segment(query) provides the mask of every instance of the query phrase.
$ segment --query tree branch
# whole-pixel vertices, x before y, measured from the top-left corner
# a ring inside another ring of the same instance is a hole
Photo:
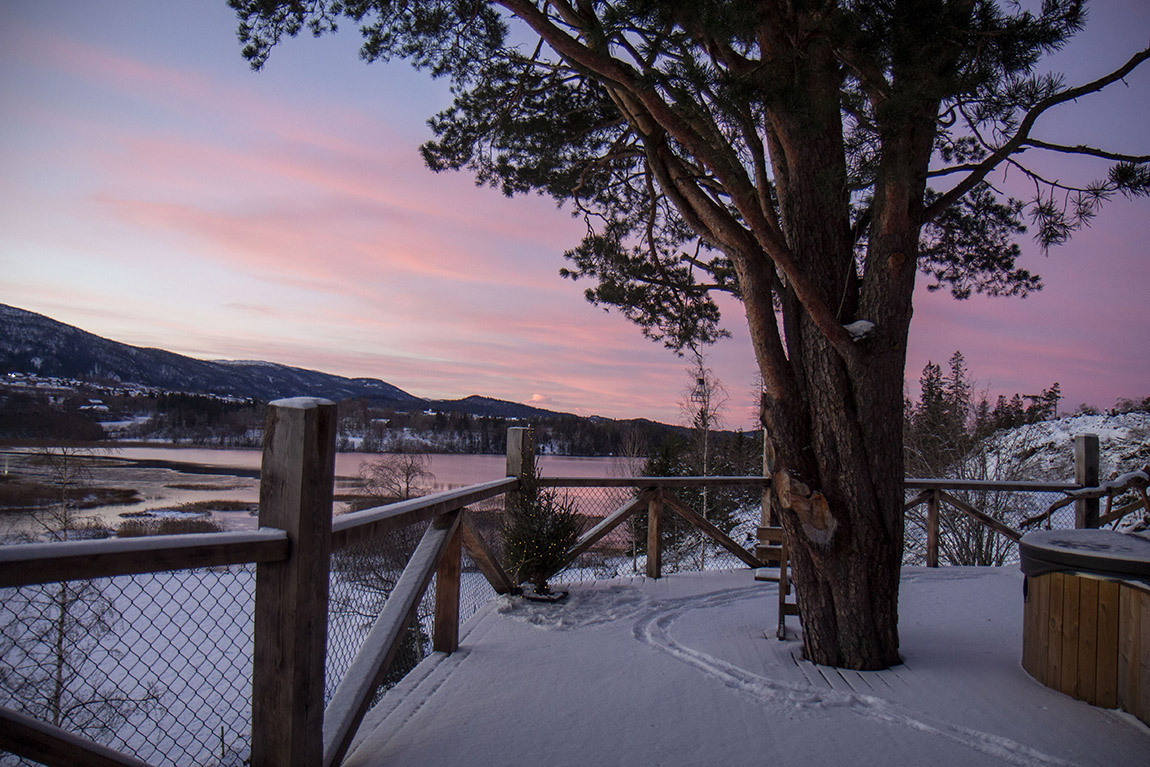
[[[1062,153],[1088,155],[1102,158],[1119,162],[1141,163],[1150,162],[1150,155],[1130,155],[1112,152],[1080,144],[1072,146],[1049,143],[1038,139],[1028,138],[1023,142],[1023,146],[1030,146]]]
[[[850,336],[821,297],[813,282],[798,265],[779,228],[772,225],[759,204],[759,198],[741,165],[722,153],[719,147],[728,145],[724,136],[711,134],[665,101],[656,89],[643,81],[633,69],[604,51],[593,49],[558,27],[529,0],[495,0],[545,39],[560,56],[595,73],[612,93],[617,105],[643,137],[651,155],[662,154],[661,162],[652,162],[653,170],[673,158],[678,167],[663,180],[690,197],[689,206],[695,211],[697,224],[709,219],[711,225],[696,231],[716,233],[718,240],[734,244],[742,238],[734,230],[746,235],[746,228],[737,222],[728,211],[707,196],[681,167],[683,159],[668,150],[665,137],[672,137],[682,145],[687,154],[700,160],[720,182],[757,241],[755,248],[735,247],[737,255],[764,250],[783,273],[790,287],[816,326],[840,356],[849,363],[857,363],[860,356]],[[663,146],[658,151],[652,141]]]
[[[1014,136],[977,165],[976,169],[926,209],[923,218],[924,222],[932,220],[972,189],[1008,157],[1024,148],[1029,140],[1029,134],[1037,120],[1044,112],[1060,104],[1097,92],[1122,79],[1150,57],[1150,47],[1137,53],[1122,66],[1108,74],[1089,83],[1054,94],[1038,102],[1027,111],[1015,132]]]

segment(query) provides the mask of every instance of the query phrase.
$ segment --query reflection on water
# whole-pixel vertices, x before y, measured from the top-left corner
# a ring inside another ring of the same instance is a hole
[[[168,461],[218,467],[259,470],[262,452],[257,449],[212,449],[156,446],[123,448],[116,450],[116,457],[135,461],[148,460]],[[434,490],[443,490],[492,480],[506,475],[506,458],[502,455],[429,454],[430,470],[435,475]],[[606,476],[614,459],[602,457],[541,456],[539,462],[544,475],[560,477],[587,477]],[[357,476],[361,464],[380,458],[378,454],[349,452],[336,454],[335,468],[337,477],[352,478]]]
[[[210,501],[257,503],[259,491],[258,472],[262,453],[257,449],[217,449],[154,446],[116,448],[97,457],[85,458],[81,483],[86,485],[135,489],[142,500],[136,503],[84,509],[83,515],[97,518],[113,529],[124,519],[121,514],[179,507],[183,504]],[[506,457],[499,455],[457,455],[433,454],[428,457],[434,478],[426,487],[431,493],[505,477]],[[608,477],[614,459],[542,456],[539,464],[544,475],[559,477]],[[31,451],[11,449],[0,452],[0,470],[49,485],[54,482],[49,470],[32,460]],[[353,492],[361,463],[379,458],[378,454],[342,453],[336,454],[336,493]],[[256,529],[256,518],[245,512],[212,510],[211,519],[227,530]],[[32,529],[30,517],[24,513],[7,513],[0,517],[0,536]]]

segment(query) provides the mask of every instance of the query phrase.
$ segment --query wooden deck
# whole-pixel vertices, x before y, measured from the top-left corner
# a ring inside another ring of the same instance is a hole
[[[475,764],[571,766],[602,765],[792,764],[977,765],[1112,765],[1140,763],[1150,751],[1150,730],[1127,714],[1090,706],[1037,684],[1022,668],[1022,575],[1016,568],[915,568],[904,571],[901,601],[902,666],[881,672],[839,671],[802,662],[799,641],[774,639],[776,586],[755,582],[750,571],[597,582],[574,587],[566,604],[544,605],[506,598],[495,600],[465,625],[456,654],[431,656],[369,713],[344,764],[355,767]]]

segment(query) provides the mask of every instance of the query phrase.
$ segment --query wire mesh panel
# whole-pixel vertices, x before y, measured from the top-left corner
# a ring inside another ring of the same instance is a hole
[[[395,587],[429,525],[425,520],[371,539],[359,541],[332,552],[330,581],[325,696],[325,704],[331,699]],[[417,610],[416,620],[406,633],[396,656],[375,695],[374,704],[382,693],[397,683],[431,652],[436,581],[434,576]],[[460,584],[460,622],[465,621],[496,594],[470,556],[463,554]],[[468,507],[473,524],[492,550],[499,554],[503,506],[502,495]]]
[[[757,528],[761,520],[762,491],[760,487],[731,485],[702,488],[683,488],[666,491],[681,503],[698,513],[750,553],[754,553]],[[671,572],[738,569],[747,569],[746,563],[669,507],[664,509],[663,522],[663,572]],[[645,535],[646,529],[645,520],[640,524]]]
[[[502,563],[503,543],[503,519],[506,496],[501,495],[467,507],[467,512],[473,528],[485,542],[488,548]],[[460,590],[460,610],[459,619],[461,624],[473,615],[490,600],[496,596],[496,592],[465,549],[463,554]]]
[[[644,506],[576,559],[571,565],[553,578],[557,584],[646,574],[648,509]],[[753,551],[755,531],[760,519],[761,489],[733,486],[708,488],[705,494],[701,488],[684,488],[673,491],[676,498],[708,520],[749,551]],[[669,506],[664,508],[662,527],[662,569],[664,573],[747,568],[745,563],[674,511]],[[572,500],[585,520],[587,529],[635,498],[640,489],[633,487],[575,487],[558,489]]]
[[[962,566],[998,566],[1017,563],[1019,559],[1017,544],[950,505],[944,499],[939,506],[939,564]],[[1045,509],[1065,496],[1061,492],[1014,490],[946,490],[950,495],[1014,529],[1020,531],[1023,520]],[[922,565],[926,564],[927,506],[922,504],[906,512],[904,555],[903,562],[907,565]],[[1044,529],[1073,529],[1076,525],[1073,505],[1056,511],[1040,525]],[[907,493],[908,500],[917,491]]]
[[[0,591],[0,704],[156,765],[240,765],[249,754],[254,566],[207,568],[28,586]],[[20,764],[13,755],[0,756],[0,764]]]
[[[354,659],[396,585],[429,524],[425,521],[408,526],[381,536],[355,542],[348,546],[332,552],[329,599],[325,705],[330,699]],[[383,689],[393,686],[426,654],[430,641],[430,627],[415,623],[406,634],[397,656],[383,682]],[[430,615],[430,607],[420,606],[420,620]]]
[[[635,523],[641,517],[645,520],[647,511],[644,507],[601,539],[566,568],[551,579],[554,583],[567,583],[624,576],[643,572],[645,567],[645,537],[640,537]],[[636,488],[620,487],[554,488],[563,500],[572,504],[580,516],[584,533],[634,498],[637,493]]]

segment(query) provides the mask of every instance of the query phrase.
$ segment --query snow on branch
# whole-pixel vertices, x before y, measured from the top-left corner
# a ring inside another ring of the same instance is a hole
[[[875,323],[868,320],[858,320],[854,322],[843,326],[849,335],[852,341],[857,342],[862,340],[872,335],[876,327]]]

